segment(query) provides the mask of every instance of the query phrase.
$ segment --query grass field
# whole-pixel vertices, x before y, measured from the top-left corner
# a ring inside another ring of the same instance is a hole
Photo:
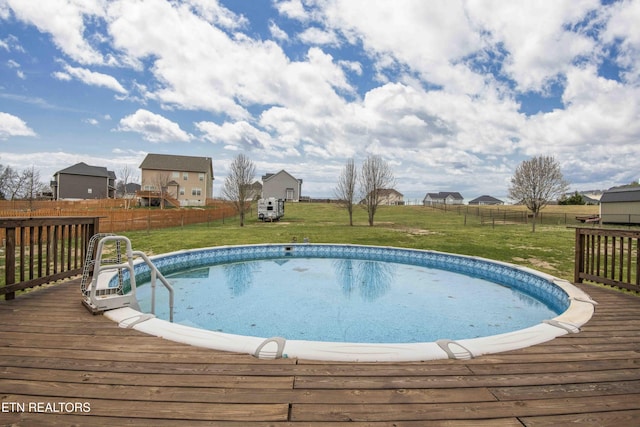
[[[354,226],[349,226],[347,211],[334,204],[304,203],[287,203],[285,216],[280,222],[264,223],[257,220],[254,206],[243,228],[237,219],[232,219],[204,224],[167,229],[123,233],[131,239],[134,249],[143,251],[151,255],[183,249],[224,245],[301,242],[306,238],[312,243],[344,243],[428,249],[460,254],[480,256],[531,267],[568,280],[573,280],[574,244],[575,230],[561,220],[554,224],[538,224],[535,233],[531,233],[531,224],[517,224],[482,225],[478,216],[417,206],[385,206],[378,209],[373,227],[368,226],[366,211],[359,208],[354,211]],[[598,213],[596,206],[549,206],[543,213],[557,213],[575,220],[575,215]],[[523,209],[520,207],[502,207],[501,209]]]

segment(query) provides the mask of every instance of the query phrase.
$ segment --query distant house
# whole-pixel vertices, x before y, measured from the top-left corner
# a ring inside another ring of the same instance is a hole
[[[478,197],[468,202],[469,205],[504,205],[503,201],[494,197],[488,195],[485,195]]]
[[[640,186],[635,186],[631,187],[621,187],[610,189],[605,191],[600,199],[600,217],[602,223],[633,224],[640,224]]]
[[[464,199],[462,195],[458,192],[440,192],[436,193],[427,193],[423,200],[423,205],[428,206],[440,204],[455,205],[459,205],[463,204]]]
[[[255,182],[247,186],[247,199],[250,200],[256,200],[260,199],[262,192],[262,188],[263,188],[262,184],[258,181],[255,181]]]
[[[54,200],[75,200],[94,199],[115,198],[115,183],[116,177],[115,173],[106,169],[106,167],[96,166],[91,166],[81,162],[55,173],[51,184]]]
[[[143,204],[152,204],[160,197],[175,205],[184,206],[202,206],[206,205],[206,200],[213,197],[213,172],[212,159],[208,157],[202,157],[156,154],[148,154],[140,165],[141,173],[141,191],[139,196]]]
[[[403,194],[394,189],[378,189],[379,203],[381,205],[404,205]]]
[[[117,184],[116,191],[116,197],[130,200],[135,199],[141,188],[140,184],[134,183],[129,183],[125,184],[121,182]]]
[[[265,198],[274,197],[278,199],[283,199],[287,201],[296,202],[300,200],[301,193],[302,179],[297,179],[284,170],[282,170],[275,174],[266,174],[262,176],[262,197]]]

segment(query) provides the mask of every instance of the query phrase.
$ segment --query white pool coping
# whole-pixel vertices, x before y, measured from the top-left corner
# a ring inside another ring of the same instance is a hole
[[[587,294],[569,282],[526,267],[490,260],[494,263],[507,265],[547,279],[566,292],[569,298],[570,304],[567,310],[554,318],[531,327],[507,333],[483,337],[453,341],[444,339],[435,342],[415,343],[364,343],[330,342],[299,340],[286,340],[276,337],[257,337],[231,334],[201,329],[169,322],[127,307],[111,310],[104,313],[106,317],[118,323],[120,327],[134,329],[141,332],[177,342],[210,349],[249,354],[266,359],[281,357],[327,361],[362,362],[420,361],[452,358],[465,360],[488,354],[520,349],[552,340],[557,337],[571,333],[578,333],[581,326],[590,320],[595,310],[596,302]]]

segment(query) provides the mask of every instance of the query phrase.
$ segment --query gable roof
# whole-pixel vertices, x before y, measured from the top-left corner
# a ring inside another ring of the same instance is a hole
[[[210,157],[183,156],[179,155],[175,155],[155,154],[149,153],[145,158],[139,167],[140,169],[155,170],[188,171],[192,172],[213,173],[212,166],[212,161]]]
[[[64,169],[57,172],[54,175],[62,174],[101,177],[115,179],[115,173],[111,171],[108,171],[106,167],[96,166],[90,166],[83,162],[81,162]]]
[[[267,181],[275,176],[282,174],[286,174],[287,175],[291,178],[298,181],[301,183],[303,182],[302,179],[298,179],[294,177],[283,169],[277,173],[273,174],[274,173],[268,173],[262,176],[262,180],[263,182]]]
[[[450,197],[456,200],[464,200],[463,196],[458,192],[440,192],[436,193],[427,193],[425,197],[425,200],[428,196],[432,199],[442,200],[448,198],[446,197]]]
[[[378,195],[383,197],[388,196],[394,195],[394,194],[400,197],[403,197],[403,194],[394,189],[379,189],[378,191]]]
[[[503,201],[492,196],[488,195],[482,195],[470,201],[469,200],[469,204],[484,203],[504,203]]]
[[[605,191],[600,199],[600,203],[623,202],[635,202],[640,201],[640,186],[636,186],[632,187],[622,187],[610,189]]]

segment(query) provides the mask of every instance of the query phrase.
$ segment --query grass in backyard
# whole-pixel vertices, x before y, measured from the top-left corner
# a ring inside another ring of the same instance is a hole
[[[531,225],[513,224],[495,226],[481,225],[479,217],[418,206],[385,206],[379,208],[373,228],[367,225],[366,211],[357,207],[354,213],[354,226],[349,226],[347,212],[335,204],[288,203],[286,207],[285,216],[280,222],[266,223],[258,221],[254,208],[248,218],[244,227],[240,227],[237,218],[205,224],[166,229],[122,233],[131,239],[134,249],[143,251],[151,255],[185,249],[225,245],[302,242],[306,238],[312,243],[343,243],[402,247],[435,250],[453,253],[478,256],[528,266],[568,280],[573,280],[574,243],[575,231],[564,224],[550,225],[537,225],[535,234],[531,232]],[[593,212],[598,207],[589,207]]]

